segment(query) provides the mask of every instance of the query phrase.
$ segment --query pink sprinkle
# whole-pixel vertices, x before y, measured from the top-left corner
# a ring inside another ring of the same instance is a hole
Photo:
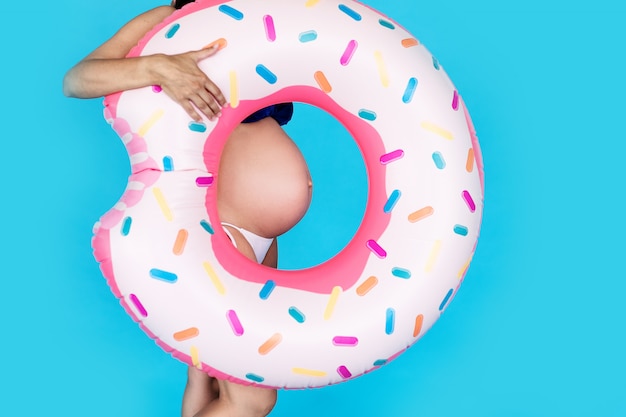
[[[144,307],[135,294],[130,294],[129,297],[131,301],[135,306],[139,312],[143,317],[147,317],[149,315],[148,314]]]
[[[454,90],[453,96],[452,105],[453,110],[457,111],[459,107],[459,96],[457,90]]]
[[[227,313],[227,319],[232,329],[234,334],[237,336],[239,336],[243,335],[244,331],[244,330],[235,311],[230,309]]]
[[[162,91],[162,87],[159,85],[153,85],[152,88],[153,92],[158,93],[160,93]]]
[[[476,208],[475,202],[470,194],[466,189],[462,193],[462,197],[466,203],[471,212],[474,213]]]
[[[395,161],[402,158],[404,155],[404,151],[401,149],[397,149],[399,150],[396,150],[381,156],[380,159],[381,164],[387,164]]]
[[[348,45],[340,59],[340,63],[343,67],[344,66],[348,65],[354,54],[358,46],[358,44],[356,40],[351,40],[348,44]]]
[[[213,176],[209,176],[207,177],[197,177],[196,180],[196,185],[199,187],[206,187],[210,186],[213,182]]]
[[[333,339],[333,344],[336,346],[348,346],[353,347],[358,345],[358,339],[357,337],[345,336],[335,336]]]
[[[338,374],[343,378],[346,379],[350,378],[352,375],[348,369],[346,368],[348,367],[341,365],[343,366],[339,366],[337,369]]]
[[[276,40],[276,33],[274,23],[272,16],[266,14],[263,18],[265,28],[266,36],[268,41],[272,42]]]
[[[377,256],[381,259],[384,259],[387,255],[387,253],[376,241],[372,240],[368,240],[365,245]]]

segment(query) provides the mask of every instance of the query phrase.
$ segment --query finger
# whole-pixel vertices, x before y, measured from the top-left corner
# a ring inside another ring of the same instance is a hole
[[[215,99],[219,105],[219,106],[223,106],[226,104],[226,100],[222,92],[218,86],[209,79],[205,82],[205,88]]]
[[[195,109],[191,102],[187,100],[184,100],[180,102],[179,103],[187,113],[194,121],[198,122],[202,121],[202,118]]]
[[[212,121],[216,117],[219,112],[219,106],[216,104],[214,99],[208,93],[204,92],[197,92],[199,93],[190,98],[192,104],[201,112]]]

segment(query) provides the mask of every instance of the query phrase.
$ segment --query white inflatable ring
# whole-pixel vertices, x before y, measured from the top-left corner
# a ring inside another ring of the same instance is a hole
[[[143,88],[106,97],[105,115],[127,147],[133,171],[122,200],[97,223],[93,243],[96,257],[112,289],[126,310],[161,347],[175,357],[215,376],[241,383],[284,388],[313,387],[341,382],[381,366],[414,343],[437,320],[454,295],[465,274],[476,245],[482,214],[482,166],[479,147],[465,106],[440,64],[418,41],[395,22],[364,5],[351,0],[235,0],[228,2],[209,0],[189,4],[155,27],[129,55],[173,54],[198,49],[218,40],[226,46],[215,56],[200,63],[202,69],[222,88],[231,104],[217,122],[193,123],[185,112],[157,88]],[[252,111],[280,102],[305,102],[329,112],[346,127],[361,148],[370,185],[364,221],[345,250],[321,265],[298,271],[273,270],[243,258],[233,247],[221,228],[215,202],[220,154],[230,131]]]

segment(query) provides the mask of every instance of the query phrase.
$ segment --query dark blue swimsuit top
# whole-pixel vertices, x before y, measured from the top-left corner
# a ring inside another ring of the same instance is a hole
[[[293,113],[293,103],[281,103],[266,107],[255,112],[242,121],[245,123],[249,123],[258,121],[263,119],[267,117],[271,117],[275,119],[281,126],[287,123],[291,120]]]

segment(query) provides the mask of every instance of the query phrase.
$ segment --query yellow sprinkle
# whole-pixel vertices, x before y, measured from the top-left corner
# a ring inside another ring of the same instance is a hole
[[[319,3],[319,0],[307,0],[305,4],[305,7],[311,7]]]
[[[232,108],[236,108],[238,106],[239,102],[239,95],[237,75],[236,71],[230,71],[229,75],[230,85],[230,105]]]
[[[139,128],[138,133],[139,136],[144,137],[146,134],[159,119],[163,116],[165,110],[159,109],[155,111],[154,112],[146,122]]]
[[[203,266],[206,272],[210,278],[217,291],[220,295],[225,295],[226,291],[225,288],[217,275],[212,267],[210,263],[205,261],[204,263],[203,261]]]
[[[191,346],[190,351],[192,363],[193,366],[199,369],[201,369],[201,363],[199,358],[199,354],[198,350],[196,346]]]
[[[338,286],[337,286],[333,288],[331,293],[326,307],[324,313],[324,320],[328,320],[331,318],[338,300],[339,296],[342,292],[342,288]]]
[[[436,262],[442,247],[442,240],[438,240],[434,242],[431,252],[427,261],[425,269],[425,272],[431,272]]]
[[[459,271],[457,275],[457,276],[460,280],[465,274],[468,269],[473,256],[472,254],[463,266]]]
[[[164,216],[168,221],[172,221],[173,219],[173,215],[170,209],[160,188],[156,187],[152,189],[157,202]]]
[[[438,135],[448,140],[453,140],[454,138],[452,132],[448,131],[441,127],[430,122],[421,122],[421,127]]]
[[[292,368],[292,372],[295,374],[311,376],[318,377],[323,377],[327,375],[326,371],[315,370],[303,368],[299,368],[295,367],[297,368]]]
[[[382,52],[378,51],[376,51],[374,55],[375,55],[375,59],[377,64],[377,68],[379,73],[380,79],[383,86],[384,87],[388,87],[389,85],[389,78],[385,63],[382,56]]]

